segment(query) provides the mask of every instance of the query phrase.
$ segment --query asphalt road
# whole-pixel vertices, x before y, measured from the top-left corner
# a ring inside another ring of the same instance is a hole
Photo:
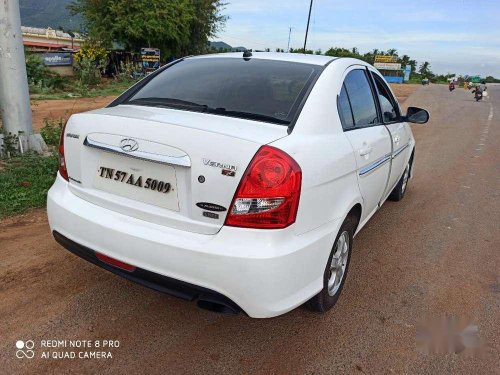
[[[315,314],[302,307],[278,318],[257,321],[242,315],[235,316],[219,315],[196,308],[193,304],[146,289],[122,279],[83,261],[64,250],[51,238],[43,209],[0,222],[0,373],[100,372],[157,373],[391,373],[426,374],[437,373],[500,374],[500,87],[490,87],[490,97],[483,102],[475,103],[471,93],[458,89],[450,94],[445,86],[420,87],[404,104],[428,108],[433,119],[425,126],[413,126],[417,142],[415,175],[403,200],[399,203],[387,202],[355,239],[350,271],[342,296],[334,309],[326,314]],[[476,355],[422,353],[417,346],[416,329],[423,317],[437,318],[444,315],[465,319],[479,329],[482,350]],[[71,351],[75,348],[41,349],[41,340],[119,340],[119,347],[110,349],[113,359],[41,359],[43,351]],[[34,340],[35,359],[16,358],[16,340]]]

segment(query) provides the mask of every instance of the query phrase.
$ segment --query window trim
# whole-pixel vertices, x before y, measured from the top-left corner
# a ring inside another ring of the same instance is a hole
[[[369,71],[367,66],[354,64],[348,67],[344,73],[341,88],[344,86],[346,77],[355,70],[359,70],[363,71],[366,79],[367,79],[375,106],[378,121],[374,124],[356,125],[348,91],[346,87],[346,92],[349,99],[349,104],[351,109],[351,113],[353,117],[354,127],[346,128],[344,124],[344,120],[339,109],[339,105],[340,92],[338,93],[337,98],[337,112],[339,113],[339,117],[341,121],[341,125],[344,132],[368,128],[371,127],[385,125],[381,120],[381,115],[380,104],[374,94],[374,89],[372,79],[371,77],[367,76],[367,72]]]
[[[398,104],[390,89],[384,79],[379,76],[378,74],[367,68],[367,70],[373,85],[373,89],[377,95],[377,101],[380,112],[379,111],[380,116],[379,119],[382,124],[386,125],[393,124],[401,122],[402,115]],[[396,110],[397,114],[397,118],[394,120],[389,122],[385,122],[379,97],[380,93],[377,87],[377,82],[375,76],[378,77],[382,85],[389,95],[390,97],[390,101],[392,105]]]
[[[341,110],[340,109],[340,92],[337,96],[337,111],[338,111],[341,122],[342,127],[344,131],[348,131],[354,129],[355,129],[355,125],[354,116],[352,111],[352,107],[347,89],[345,86],[344,82],[342,82],[342,86],[341,90],[342,92],[342,87],[345,91],[348,102],[352,121],[353,125],[352,127],[346,127],[344,121],[345,123],[345,119],[343,114]]]

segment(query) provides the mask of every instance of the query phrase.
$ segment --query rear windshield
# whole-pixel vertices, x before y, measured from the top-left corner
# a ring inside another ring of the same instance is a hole
[[[165,107],[212,113],[223,115],[257,120],[286,125],[291,122],[299,109],[300,104],[308,89],[313,83],[321,68],[320,66],[298,63],[258,59],[220,58],[200,58],[198,59],[188,59],[178,62],[157,75],[123,104],[130,104]]]

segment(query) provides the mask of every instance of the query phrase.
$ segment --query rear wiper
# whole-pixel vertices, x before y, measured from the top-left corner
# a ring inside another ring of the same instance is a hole
[[[201,110],[207,110],[208,106],[206,105],[184,100],[173,98],[146,97],[148,98],[141,98],[130,100],[123,104],[133,104],[149,106],[166,107],[180,108],[178,107],[186,108],[190,108],[194,107]]]
[[[261,114],[249,112],[241,111],[227,110],[224,108],[210,108],[210,107],[206,109],[210,113],[233,117],[237,117],[254,120],[259,120],[261,121],[287,125],[291,123],[289,121],[277,118],[272,116]]]

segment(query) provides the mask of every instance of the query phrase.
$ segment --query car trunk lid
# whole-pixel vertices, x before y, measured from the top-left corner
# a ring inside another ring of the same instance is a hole
[[[83,199],[119,213],[166,226],[197,233],[214,234],[220,230],[242,175],[260,146],[274,141],[287,135],[287,127],[216,115],[170,109],[124,105],[73,115],[65,128],[65,155],[72,192]]]

